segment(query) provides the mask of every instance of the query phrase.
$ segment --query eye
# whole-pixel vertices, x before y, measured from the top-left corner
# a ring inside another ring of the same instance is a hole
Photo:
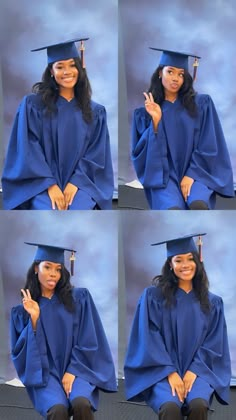
[[[168,70],[168,73],[171,74],[174,72],[172,70]]]

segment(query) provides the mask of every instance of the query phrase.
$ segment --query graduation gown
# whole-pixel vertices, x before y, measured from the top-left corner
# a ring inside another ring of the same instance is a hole
[[[209,95],[197,94],[195,98],[199,114],[195,117],[191,117],[181,104],[179,98],[173,103],[165,100],[162,105],[162,118],[158,126],[158,132],[154,133],[151,117],[146,111],[144,107],[136,109],[134,113],[132,127],[132,159],[138,178],[144,187],[147,198],[151,207],[156,195],[160,196],[160,201],[167,201],[161,208],[168,208],[168,199],[162,192],[171,186],[174,195],[174,187],[181,195],[180,182],[185,175],[192,178],[200,184],[221,195],[229,197],[234,197],[232,168],[221,125],[213,102]]]
[[[44,191],[53,184],[57,184],[63,192],[68,182],[78,187],[81,200],[88,195],[100,209],[111,209],[113,190],[113,173],[108,130],[106,120],[106,112],[103,106],[91,101],[93,119],[91,124],[87,124],[83,119],[81,111],[76,105],[75,98],[69,102],[60,95],[56,103],[56,111],[49,115],[45,109],[40,96],[36,94],[31,94],[23,98],[16,115],[11,134],[2,177],[4,209],[9,210],[21,205]]]
[[[229,390],[231,375],[231,368],[226,327],[223,309],[223,303],[221,298],[209,292],[209,297],[211,308],[208,314],[203,313],[193,291],[187,293],[179,288],[176,294],[176,305],[167,309],[160,288],[153,286],[144,290],[137,307],[131,331],[124,368],[127,399],[133,401],[144,401],[148,403],[147,392],[152,390],[155,385],[166,379],[169,374],[176,371],[182,378],[187,370],[191,371],[205,382],[211,386],[219,402],[226,405],[229,400]],[[165,394],[159,396],[164,403]],[[194,384],[191,392],[194,392]],[[197,393],[194,398],[198,397]]]
[[[25,386],[35,408],[44,416],[49,408],[56,403],[68,404],[63,390],[61,381],[64,373],[68,372],[76,376],[72,389],[72,396],[85,396],[90,399],[92,406],[96,411],[98,402],[98,390],[109,392],[116,391],[116,380],[114,366],[109,346],[97,311],[91,296],[87,289],[77,288],[73,292],[76,308],[75,314],[68,312],[55,295],[50,299],[41,297],[39,302],[40,310],[40,316],[37,322],[36,334],[33,330],[30,317],[21,305],[14,307],[11,313],[11,339],[12,359],[19,377]],[[56,394],[57,401],[54,400]],[[79,382],[77,385],[77,377]]]

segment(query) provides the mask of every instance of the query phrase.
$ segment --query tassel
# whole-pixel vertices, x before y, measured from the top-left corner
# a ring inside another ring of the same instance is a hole
[[[203,240],[202,242],[202,238],[203,237],[199,236],[197,244],[198,245],[198,249],[200,262],[203,262],[202,250]]]
[[[194,69],[193,70],[193,81],[194,83],[196,79],[197,69],[199,65],[199,61],[197,57],[195,57],[193,65]]]
[[[82,39],[80,45],[81,60],[82,64],[82,68],[83,68],[87,67],[85,65],[85,55],[84,57],[85,53],[84,55],[85,49],[84,42]]]
[[[76,258],[75,257],[75,252],[72,251],[70,259],[71,265],[70,272],[71,270],[71,276],[75,275],[74,274],[74,262]]]

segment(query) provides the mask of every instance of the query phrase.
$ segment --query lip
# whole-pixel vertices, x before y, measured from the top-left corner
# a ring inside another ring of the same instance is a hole
[[[180,86],[176,83],[171,83],[170,87],[171,85],[171,88],[176,89],[180,88],[178,87]]]
[[[74,76],[69,76],[71,77],[63,77],[62,80],[64,81],[68,81],[69,82],[74,80]]]
[[[47,282],[48,286],[54,286],[55,288],[56,282],[57,281],[52,280],[48,280]]]

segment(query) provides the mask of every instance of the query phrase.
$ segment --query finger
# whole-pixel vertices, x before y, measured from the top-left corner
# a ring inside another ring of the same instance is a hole
[[[25,298],[27,298],[27,297],[26,293],[24,289],[21,289],[21,292],[23,296],[23,300]]]
[[[51,198],[52,210],[55,210],[56,209],[56,205],[55,200]]]
[[[28,299],[31,299],[31,295],[29,289],[26,289],[26,294]]]
[[[149,97],[147,93],[145,92],[143,92],[143,96],[144,95],[146,100],[149,100]]]
[[[153,96],[151,92],[149,92],[149,97],[152,103],[153,101],[154,103],[154,99]]]

